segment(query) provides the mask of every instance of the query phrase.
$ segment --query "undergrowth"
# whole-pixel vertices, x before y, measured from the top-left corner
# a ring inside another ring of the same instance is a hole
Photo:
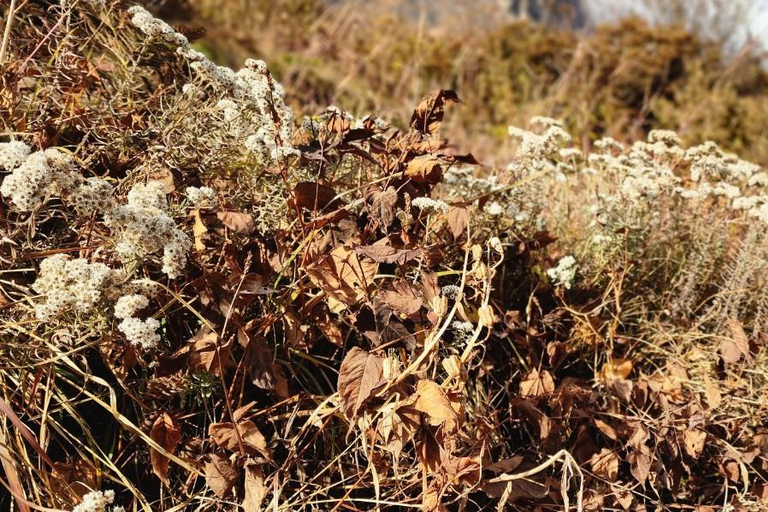
[[[441,135],[445,114],[481,116],[490,107],[481,92],[464,86],[466,105],[452,89],[427,93],[399,128],[376,116],[356,117],[335,106],[295,119],[284,90],[262,61],[247,59],[237,71],[213,63],[197,43],[139,7],[99,0],[50,3],[27,0],[2,21],[10,37],[2,56],[2,140],[0,144],[0,380],[0,445],[5,507],[21,510],[399,510],[760,510],[768,499],[768,376],[766,372],[768,177],[760,168],[711,143],[685,144],[675,132],[655,129],[631,142],[596,135],[573,140],[566,122],[534,116],[524,125],[511,118],[500,154],[510,155],[507,165],[488,167]],[[627,89],[646,80],[628,75]]]

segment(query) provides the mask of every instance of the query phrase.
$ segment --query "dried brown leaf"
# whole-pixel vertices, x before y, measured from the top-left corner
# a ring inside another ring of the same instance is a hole
[[[383,290],[379,292],[378,296],[389,306],[394,310],[408,316],[416,313],[422,308],[422,298],[415,291],[407,281],[396,281],[394,284],[394,290]]]
[[[204,471],[207,484],[216,495],[223,499],[227,497],[239,477],[239,474],[237,469],[228,458],[222,456],[214,453],[205,464]]]
[[[615,358],[605,363],[600,372],[599,377],[604,381],[610,381],[616,379],[624,380],[629,376],[633,368],[633,364],[631,360],[623,358]]]
[[[193,229],[194,241],[195,247],[198,252],[202,252],[205,250],[204,235],[209,231],[205,225],[202,220],[199,210],[195,209],[194,213],[194,217],[195,221]]]
[[[162,183],[166,194],[171,194],[176,190],[175,181],[173,174],[168,168],[161,168],[155,171],[154,171],[149,174],[149,179],[152,181],[158,181]]]
[[[460,103],[460,100],[455,92],[451,90],[438,90],[432,92],[425,96],[416,108],[412,116],[410,126],[415,130],[423,134],[432,135],[438,131],[443,119],[445,106],[448,103]]]
[[[612,450],[605,448],[603,448],[599,453],[594,455],[590,460],[590,465],[594,473],[612,482],[617,480],[620,460],[617,454]]]
[[[355,252],[365,256],[378,263],[396,263],[402,265],[411,260],[417,257],[421,254],[421,250],[413,250],[397,249],[388,245],[383,245],[360,246],[355,247]]]
[[[730,480],[734,482],[739,482],[740,478],[740,471],[739,464],[737,461],[730,459],[726,459],[719,464],[718,467],[720,474],[721,474]]]
[[[447,214],[447,219],[448,225],[454,238],[457,239],[466,231],[469,219],[469,211],[467,208],[459,207],[452,207]]]
[[[384,383],[383,374],[383,358],[371,354],[357,347],[353,347],[347,354],[342,362],[338,379],[338,391],[343,401],[345,415],[349,418],[354,418],[364,403],[371,395],[374,389]]]
[[[723,337],[720,346],[720,353],[721,357],[725,363],[736,363],[743,357],[749,357],[749,340],[740,322],[734,319],[729,319],[727,323],[731,333],[731,338]]]
[[[262,389],[275,392],[280,398],[286,398],[289,394],[287,381],[281,366],[274,362],[274,355],[272,349],[269,348],[264,340],[260,338],[253,338],[248,343],[245,350],[245,363],[251,382],[256,386]]]
[[[630,472],[632,475],[639,483],[644,484],[647,479],[648,478],[653,460],[650,450],[647,446],[642,445],[638,448],[630,451],[627,456],[627,460],[630,465]]]
[[[457,428],[459,416],[453,407],[449,398],[438,384],[430,380],[422,379],[417,383],[415,395],[416,398],[413,407],[427,416],[427,420],[430,425],[437,426],[443,425],[447,431],[452,432]]]
[[[707,436],[706,432],[700,429],[686,429],[683,434],[684,446],[685,450],[691,457],[696,458],[703,452]]]
[[[546,369],[540,373],[535,368],[520,382],[520,394],[524,397],[534,397],[553,393],[555,388],[553,379],[550,373]]]
[[[242,505],[244,512],[260,512],[262,509],[262,503],[268,491],[264,481],[263,473],[260,465],[255,463],[250,463],[245,466],[245,473],[244,490],[245,496]]]
[[[329,206],[334,207],[341,202],[336,199],[337,193],[330,187],[314,182],[299,182],[294,189],[294,200],[297,206],[313,211],[322,210]]]
[[[717,409],[720,405],[722,401],[722,397],[716,382],[713,382],[710,378],[705,377],[705,394],[707,401],[707,403],[710,409]]]
[[[761,482],[757,482],[753,485],[752,492],[761,504],[768,505],[768,484]]]
[[[441,464],[444,472],[451,484],[461,484],[471,486],[480,481],[480,462],[478,457],[460,457],[454,456],[446,452],[441,452],[442,460]]]
[[[307,267],[306,271],[312,281],[332,298],[345,306],[349,306],[358,302],[366,296],[368,286],[373,283],[373,279],[378,269],[378,264],[369,260],[363,260],[354,252],[344,246],[338,246],[318,262]]]
[[[605,422],[599,419],[594,419],[595,424],[600,431],[605,435],[612,440],[616,441],[618,438],[617,434],[615,430],[612,426]]]
[[[417,182],[437,183],[441,176],[442,169],[441,164],[442,162],[440,158],[434,155],[427,154],[413,158],[408,164],[405,171],[406,176]]]
[[[188,360],[189,364],[192,369],[201,370],[221,376],[221,369],[225,369],[230,365],[231,361],[230,345],[221,343],[218,336],[215,332],[210,332],[193,338]]]
[[[552,423],[549,417],[536,407],[529,401],[521,397],[517,397],[512,402],[512,407],[524,418],[531,424],[539,429],[540,439],[544,440],[548,438],[550,434],[552,426]]]
[[[253,233],[256,229],[255,223],[251,215],[243,212],[227,211],[219,211],[217,214],[218,219],[228,228],[238,233],[248,235]]]
[[[155,421],[150,432],[150,438],[172,455],[181,440],[181,433],[179,428],[167,413],[162,413]],[[164,484],[171,485],[168,477],[169,461],[168,457],[154,449],[150,449],[150,457],[153,471]]]
[[[406,412],[399,412],[396,404],[390,404],[381,410],[382,417],[377,425],[377,429],[388,450],[397,462],[404,447],[412,438],[416,430],[411,422],[404,419]]]
[[[250,420],[243,420],[236,423],[228,422],[214,423],[209,426],[209,434],[216,445],[224,449],[234,452],[240,452],[241,442],[244,452],[251,454],[260,454],[270,460],[272,456],[265,438],[256,425]]]
[[[385,191],[378,187],[372,187],[366,194],[366,198],[370,206],[370,210],[373,217],[379,219],[384,226],[388,227],[393,223],[395,216],[395,207],[397,203],[398,197],[396,189],[390,186]]]

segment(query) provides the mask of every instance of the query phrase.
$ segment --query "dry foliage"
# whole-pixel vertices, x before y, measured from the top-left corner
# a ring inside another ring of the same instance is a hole
[[[627,149],[603,140],[592,156],[565,146],[569,137],[556,121],[538,118],[538,131],[510,130],[523,139],[509,168],[484,168],[444,138],[444,117],[466,108],[455,91],[438,89],[417,102],[406,128],[398,129],[373,116],[358,119],[333,107],[294,126],[280,86],[261,63],[251,62],[238,74],[214,66],[171,30],[120,3],[74,2],[55,5],[29,0],[4,20],[12,34],[3,70],[2,115],[0,230],[0,331],[2,341],[0,453],[4,476],[4,507],[71,509],[103,489],[105,503],[137,510],[352,510],[418,508],[425,510],[717,510],[757,510],[767,503],[768,461],[766,252],[766,222],[731,205],[729,175],[696,202],[687,198],[701,180],[688,178],[707,157],[705,172],[747,169],[739,184],[759,197],[758,169],[708,146],[692,157],[671,134],[657,132]],[[50,174],[33,174],[32,162]]]

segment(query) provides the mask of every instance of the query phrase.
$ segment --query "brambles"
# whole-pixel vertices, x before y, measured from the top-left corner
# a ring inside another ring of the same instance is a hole
[[[425,511],[458,508],[576,509],[759,506],[765,499],[768,412],[760,401],[767,391],[765,329],[768,314],[765,173],[710,143],[687,148],[675,132],[654,130],[645,139],[623,144],[606,137],[582,148],[559,121],[537,116],[526,129],[510,128],[510,163],[502,168],[484,168],[445,139],[444,117],[463,107],[454,91],[438,90],[424,97],[401,130],[373,116],[359,118],[334,107],[295,124],[282,89],[260,61],[248,61],[240,72],[216,65],[167,25],[139,9],[99,3],[60,5],[48,11],[29,1],[16,16],[4,91],[6,135],[0,147],[0,262],[0,330],[2,354],[4,469],[13,500],[69,510],[231,508],[284,510],[421,506]]]

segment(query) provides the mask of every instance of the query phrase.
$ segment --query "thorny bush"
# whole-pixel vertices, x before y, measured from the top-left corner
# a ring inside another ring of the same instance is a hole
[[[357,119],[335,107],[295,124],[282,89],[261,61],[248,60],[239,72],[215,64],[175,29],[140,8],[94,0],[56,4],[29,0],[4,20],[11,34],[3,61],[0,230],[0,310],[3,360],[0,434],[6,505],[74,510],[310,510],[391,508],[560,510],[759,509],[768,496],[768,423],[766,361],[768,179],[760,169],[708,143],[685,149],[674,132],[658,131],[628,147],[606,137],[583,154],[558,121],[535,117],[528,129],[510,128],[517,157],[505,168],[486,169],[439,136],[445,109],[461,101],[453,90],[433,91],[416,107],[408,127],[400,130],[373,116]]]

